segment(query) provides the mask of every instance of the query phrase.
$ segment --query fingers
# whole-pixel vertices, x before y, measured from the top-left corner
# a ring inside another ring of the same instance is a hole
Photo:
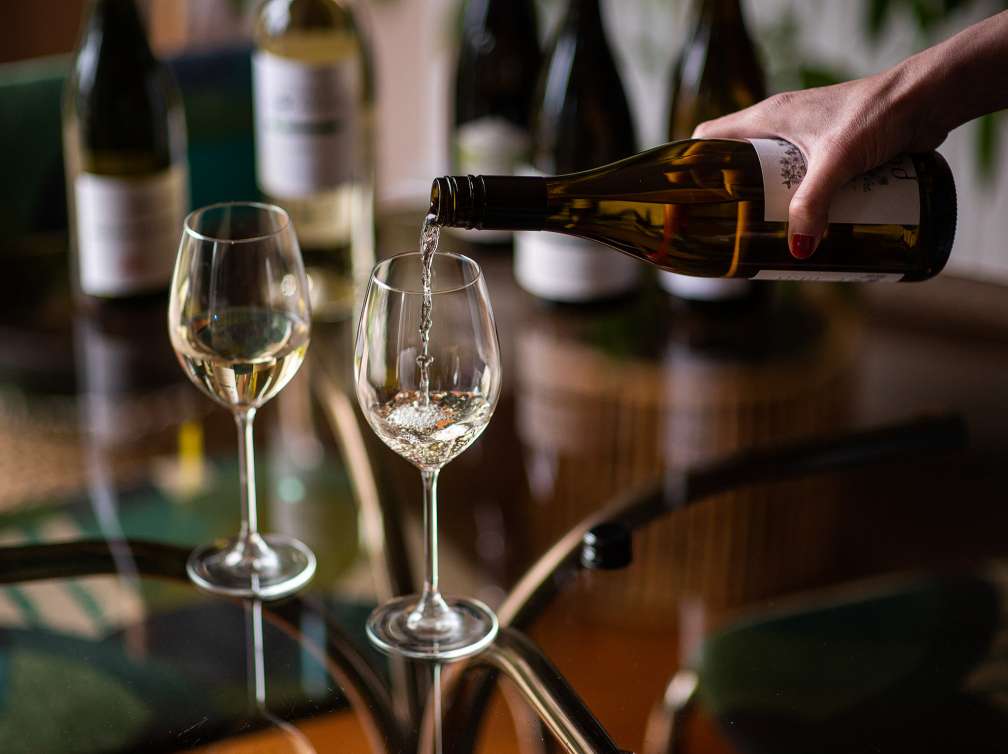
[[[760,104],[741,111],[713,120],[702,123],[695,128],[692,137],[701,139],[722,138],[767,138],[775,135],[769,127],[759,115]]]
[[[851,161],[842,159],[842,154],[835,152],[821,153],[810,161],[807,173],[792,198],[789,207],[788,231],[789,251],[796,259],[807,259],[813,254],[827,228],[830,203],[839,188],[855,176],[857,171],[851,169]]]

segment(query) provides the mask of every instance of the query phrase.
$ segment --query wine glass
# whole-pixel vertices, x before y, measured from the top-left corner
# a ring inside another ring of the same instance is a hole
[[[367,623],[368,637],[385,652],[421,659],[452,660],[472,654],[487,646],[497,633],[497,618],[487,606],[473,599],[445,599],[438,590],[436,482],[441,468],[470,445],[487,426],[499,396],[501,376],[499,345],[489,298],[480,267],[471,259],[454,253],[436,252],[431,263],[430,317],[427,343],[420,330],[424,323],[423,258],[420,253],[406,253],[379,263],[372,272],[359,325],[355,351],[354,375],[357,398],[369,425],[389,447],[419,468],[423,482],[426,572],[422,594],[397,598],[375,609]]]
[[[183,370],[201,391],[233,412],[239,435],[239,471],[242,500],[242,523],[238,535],[230,541],[199,546],[190,556],[186,567],[190,577],[200,588],[227,595],[273,599],[290,594],[309,582],[316,568],[316,556],[302,543],[285,535],[260,535],[257,526],[252,424],[257,409],[284,387],[300,367],[309,343],[310,319],[307,282],[296,237],[287,214],[281,208],[259,203],[216,204],[193,212],[186,219],[171,288],[168,327],[172,345]]]

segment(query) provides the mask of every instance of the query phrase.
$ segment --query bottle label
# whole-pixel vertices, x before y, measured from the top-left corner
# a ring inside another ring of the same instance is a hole
[[[918,178],[912,161],[907,155],[902,155],[875,169],[858,177],[841,187],[830,206],[828,219],[832,223],[914,225],[920,224],[920,199]],[[806,158],[798,147],[782,139],[749,139],[759,158],[764,184],[765,220],[769,222],[786,222],[791,199],[805,175],[807,167]]]
[[[900,273],[844,272],[833,271],[795,270],[761,270],[751,279],[758,280],[797,281],[816,282],[898,282],[905,276]]]
[[[74,183],[77,220],[78,265],[81,289],[86,294],[96,296],[122,296],[166,286],[171,278],[188,203],[187,171],[183,165],[176,165],[155,175],[137,178],[101,175],[84,172],[78,174]]]
[[[501,117],[484,117],[458,126],[456,133],[456,165],[459,173],[465,175],[513,175],[518,165],[526,159],[530,146],[530,139],[527,131]]]
[[[585,302],[613,297],[630,291],[638,285],[641,269],[639,262],[597,242],[545,231],[523,231],[515,234],[515,253],[514,266],[516,281],[527,291],[548,300],[562,302]]]
[[[260,50],[253,54],[253,76],[255,115],[257,172],[260,187],[272,197],[301,198],[322,190],[332,189],[353,178],[357,154],[356,125],[360,116],[358,110],[362,95],[363,76],[357,57],[351,56],[337,63],[307,64]]]

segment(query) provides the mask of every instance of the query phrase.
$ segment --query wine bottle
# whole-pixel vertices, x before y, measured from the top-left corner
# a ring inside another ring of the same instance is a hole
[[[571,0],[551,46],[539,83],[533,122],[532,171],[545,175],[585,170],[629,156],[636,151],[634,125],[620,79],[605,33],[598,0]],[[641,266],[608,253],[587,237],[576,238],[550,237],[521,233],[516,236],[515,275],[519,284],[535,295],[554,301],[582,302],[619,296],[637,287]]]
[[[464,7],[462,32],[455,81],[455,105],[452,155],[455,172],[465,174],[513,174],[520,165],[528,162],[530,144],[529,125],[535,86],[542,62],[538,36],[535,9],[532,0],[467,0]],[[468,234],[469,240],[485,243],[507,241],[511,236],[506,231]]]
[[[374,205],[373,74],[369,48],[355,13],[348,0],[268,0],[260,7],[256,21],[253,63],[257,181],[266,199],[287,209],[296,229],[310,282],[313,313],[317,319],[339,319],[352,313],[355,289],[363,285],[374,262]]]
[[[756,49],[747,30],[740,0],[697,0],[694,25],[687,42],[675,61],[671,75],[668,124],[668,139],[672,141],[689,138],[697,125],[753,105],[766,97],[765,77]],[[742,280],[714,280],[661,272],[658,277],[660,285],[675,296],[690,301],[740,301],[753,294],[753,285]]]
[[[945,265],[953,243],[956,220],[956,195],[952,174],[945,160],[936,152],[898,157],[842,187],[830,207],[830,224],[814,256],[801,262],[790,256],[787,244],[787,215],[789,202],[806,171],[805,157],[797,147],[779,139],[730,140],[729,139],[677,141],[594,170],[554,177],[443,176],[433,182],[430,211],[441,225],[471,228],[545,230],[596,240],[669,271],[704,277],[838,281],[919,281],[936,275]]]
[[[64,91],[63,112],[64,151],[69,209],[74,289],[85,297],[128,298],[166,290],[172,274],[183,220],[188,207],[188,178],[184,111],[177,86],[170,72],[152,53],[140,14],[133,0],[92,0],[81,39]]]

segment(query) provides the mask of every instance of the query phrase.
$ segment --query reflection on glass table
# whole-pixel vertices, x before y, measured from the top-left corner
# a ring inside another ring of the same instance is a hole
[[[381,679],[354,649],[354,643],[334,621],[295,601],[264,611],[261,605],[199,596],[185,578],[186,548],[133,542],[107,543],[100,541],[3,549],[1,556],[5,598],[17,593],[45,610],[63,592],[67,610],[85,595],[113,622],[100,629],[59,623],[48,629],[37,620],[20,628],[6,622],[2,630],[6,701],[0,711],[0,742],[5,752],[110,751],[245,751],[271,741],[275,752],[278,740],[294,745],[289,751],[328,750],[334,737],[359,742],[359,750],[398,751],[397,729]],[[128,547],[138,568],[148,613],[140,619],[107,615],[107,604],[120,596],[112,579],[117,564],[111,551]],[[139,626],[144,639],[140,646],[128,640]],[[307,637],[301,629],[315,625],[320,627]]]
[[[416,752],[423,745],[458,752],[539,754],[573,746],[592,724],[599,750],[665,751],[672,730],[683,751],[716,754],[792,745],[800,721],[826,739],[832,726],[806,725],[819,670],[834,672],[837,652],[820,659],[799,649],[824,638],[881,658],[879,671],[946,623],[921,620],[897,633],[855,631],[847,603],[870,602],[914,583],[951,582],[964,617],[984,602],[966,596],[971,574],[1000,591],[993,568],[1005,561],[1008,508],[1002,505],[1008,399],[995,380],[1008,369],[1008,307],[986,287],[946,280],[901,291],[782,286],[773,308],[735,316],[688,312],[651,295],[579,312],[542,306],[514,288],[508,258],[485,252],[477,256],[494,303],[504,374],[494,420],[441,480],[440,553],[445,591],[478,596],[502,618],[499,639],[478,658],[441,668],[441,738],[421,732],[433,706],[431,666],[372,653],[363,629],[371,608],[422,585],[424,536],[416,469],[385,448],[356,413],[347,332],[332,340],[313,325],[311,353],[295,379],[258,413],[262,528],[301,538],[321,556],[314,581],[294,600],[262,605],[267,709],[305,734],[317,750]],[[253,750],[258,734],[277,736],[248,697],[243,605],[201,593],[185,580],[184,561],[193,544],[232,534],[239,491],[232,422],[184,380],[166,340],[163,299],[118,317],[70,312],[56,300],[0,322],[0,576],[0,727],[41,750],[65,751],[113,710],[133,722],[101,728],[137,737],[93,742],[92,751]],[[980,658],[963,676],[943,675],[990,714],[982,719],[919,707],[935,742],[946,743],[964,719],[985,735],[1006,717],[997,705],[1000,638],[973,621],[941,633]],[[908,443],[882,463],[798,470],[816,438],[828,444],[852,430],[894,428]],[[934,445],[933,424],[906,423],[922,414],[963,417],[970,434]],[[617,524],[619,548],[603,535],[587,554],[583,537],[603,521]],[[754,457],[784,443],[791,454],[752,476]],[[44,549],[6,550],[21,543],[81,546],[73,558]],[[903,754],[896,731],[872,739],[887,754]],[[385,242],[390,250],[416,244],[415,215],[409,216],[403,242]],[[173,545],[170,561],[152,557],[143,540]],[[537,687],[511,678],[536,668]],[[167,697],[163,715],[139,711]],[[352,692],[366,676],[378,691]],[[630,540],[632,557],[609,558]],[[807,657],[823,663],[801,676]],[[891,726],[910,730],[902,711]],[[877,716],[864,727],[879,733]]]
[[[341,624],[356,625],[364,613],[340,614],[339,608],[297,598],[275,603],[208,598],[191,605],[192,588],[185,582],[186,549],[148,542],[90,542],[0,548],[0,577],[4,590],[35,594],[56,589],[95,590],[116,570],[115,550],[129,548],[147,593],[158,594],[162,604],[180,604],[144,619],[144,646],[133,649],[125,639],[129,631],[112,629],[93,637],[35,628],[0,628],[0,662],[10,670],[7,681],[10,694],[30,693],[31,701],[0,706],[0,741],[5,752],[91,751],[294,751],[330,751],[335,744],[345,751],[401,752],[461,750],[446,739],[440,665],[424,662],[408,664],[409,671],[426,686],[421,704],[429,713],[398,716],[383,673]],[[495,668],[516,685],[525,703],[538,712],[570,752],[619,752],[573,690],[527,638],[507,631],[470,667],[455,665],[454,684],[479,667]],[[459,746],[474,739],[479,724],[458,707],[453,713],[469,730],[451,730]],[[57,673],[62,683],[42,693]]]

